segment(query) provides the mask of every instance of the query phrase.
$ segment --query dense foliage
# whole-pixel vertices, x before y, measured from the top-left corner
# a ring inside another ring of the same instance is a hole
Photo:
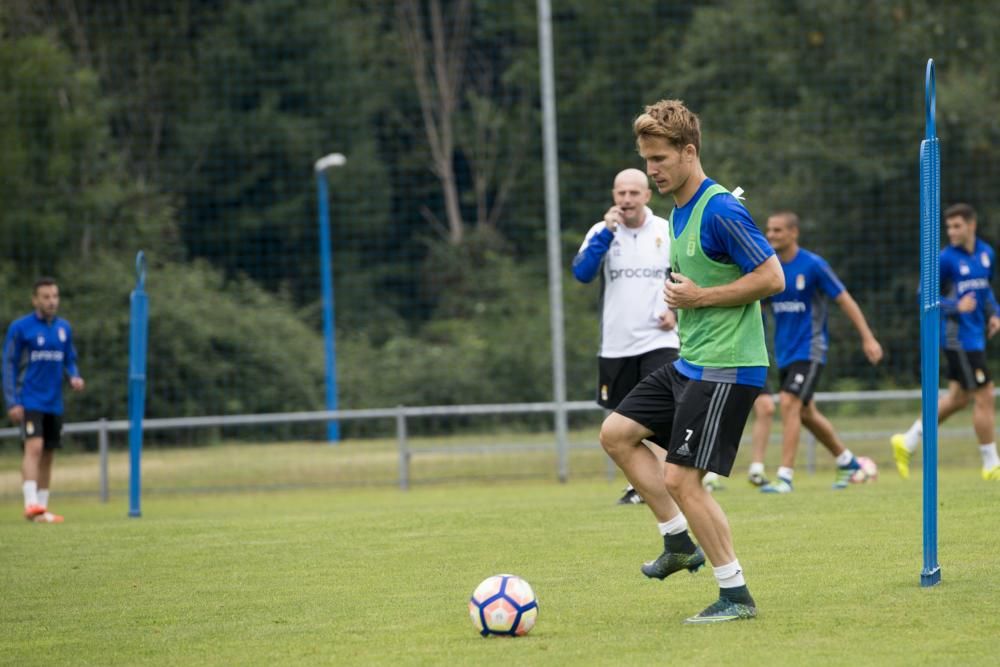
[[[330,172],[341,402],[344,407],[542,400],[551,394],[536,6],[531,0],[402,0],[395,2],[300,0],[195,1],[9,0],[0,9],[0,233],[9,248],[0,267],[0,326],[27,309],[28,286],[37,274],[52,273],[63,282],[66,315],[74,322],[91,391],[72,400],[74,418],[123,416],[127,307],[133,253],[142,247],[152,260],[149,286],[152,302],[149,414],[156,416],[295,410],[323,403],[313,162],[333,149],[349,155],[348,167]],[[917,147],[923,133],[923,67],[929,55],[937,59],[945,201],[967,200],[979,208],[987,238],[1000,214],[997,193],[1000,19],[987,3],[769,0],[661,3],[553,2],[564,265],[607,203],[611,178],[619,168],[638,165],[629,123],[644,104],[666,96],[684,98],[703,118],[705,169],[725,185],[745,187],[748,206],[760,222],[775,206],[796,208],[804,220],[803,244],[826,255],[867,313],[889,354],[884,369],[867,369],[846,319],[836,317],[828,380],[860,386],[913,385],[916,375]],[[595,285],[578,286],[564,274],[570,398],[590,398],[597,334]]]

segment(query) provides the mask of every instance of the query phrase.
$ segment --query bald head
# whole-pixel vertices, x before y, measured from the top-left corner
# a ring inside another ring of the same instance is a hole
[[[645,215],[646,207],[652,195],[647,176],[638,169],[630,168],[622,171],[616,176],[612,190],[615,207],[619,212],[623,223],[630,228],[639,228],[645,221]]]
[[[649,190],[648,178],[645,173],[638,169],[632,168],[628,168],[618,173],[614,181],[614,188],[617,189],[621,186],[630,185],[639,187],[642,189]]]

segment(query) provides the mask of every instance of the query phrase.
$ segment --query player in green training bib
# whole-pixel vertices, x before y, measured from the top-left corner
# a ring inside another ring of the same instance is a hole
[[[721,507],[700,482],[707,471],[729,476],[750,409],[765,381],[768,362],[759,300],[784,290],[784,276],[777,257],[743,205],[723,187],[706,177],[700,162],[700,126],[698,117],[677,100],[662,100],[650,106],[633,123],[638,149],[660,193],[673,195],[675,206],[670,217],[672,273],[663,290],[668,305],[678,311],[681,344],[679,360],[650,374],[631,391],[602,425],[600,443],[651,507],[664,537],[664,553],[641,568],[646,576],[662,579],[682,569],[697,570],[709,558],[719,585],[719,599],[685,622],[698,624],[752,618],[758,613],[735,554],[728,521]],[[662,470],[641,440],[653,436],[667,445],[666,465]],[[701,546],[696,546],[688,534],[689,527]]]

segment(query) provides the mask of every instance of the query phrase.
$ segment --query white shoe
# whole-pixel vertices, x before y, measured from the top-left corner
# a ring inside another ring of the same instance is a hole
[[[779,477],[776,481],[768,484],[760,488],[762,493],[773,494],[786,494],[792,492],[792,483],[788,480]]]
[[[711,492],[724,489],[721,478],[717,473],[711,472],[707,472],[702,478],[702,484],[705,489]]]

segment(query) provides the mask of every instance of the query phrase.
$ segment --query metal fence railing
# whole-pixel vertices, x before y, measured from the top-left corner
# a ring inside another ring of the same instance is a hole
[[[301,423],[339,422],[357,420],[394,420],[395,436],[398,447],[398,469],[397,482],[400,489],[407,490],[411,483],[410,469],[414,456],[432,453],[483,453],[513,450],[556,450],[560,481],[568,480],[568,449],[600,447],[596,442],[584,444],[501,444],[437,447],[412,444],[409,434],[408,420],[425,417],[555,413],[558,408],[570,413],[595,412],[603,409],[589,401],[569,401],[560,406],[553,402],[411,407],[407,406],[373,409],[318,411],[148,419],[143,421],[143,431],[160,431]],[[129,420],[102,420],[71,423],[64,425],[64,434],[98,434],[100,478],[100,499],[106,503],[109,495],[108,470],[109,434],[128,432]],[[815,397],[816,402],[833,403],[918,400],[921,390],[818,392]],[[875,438],[888,438],[892,433],[888,431],[841,432],[842,440],[851,441]],[[815,440],[807,433],[807,468],[811,473],[815,468]],[[20,436],[18,428],[0,428],[0,439],[12,439]],[[954,428],[944,432],[949,435],[958,435],[967,432],[969,428]],[[608,475],[614,475],[614,467],[609,462]]]

